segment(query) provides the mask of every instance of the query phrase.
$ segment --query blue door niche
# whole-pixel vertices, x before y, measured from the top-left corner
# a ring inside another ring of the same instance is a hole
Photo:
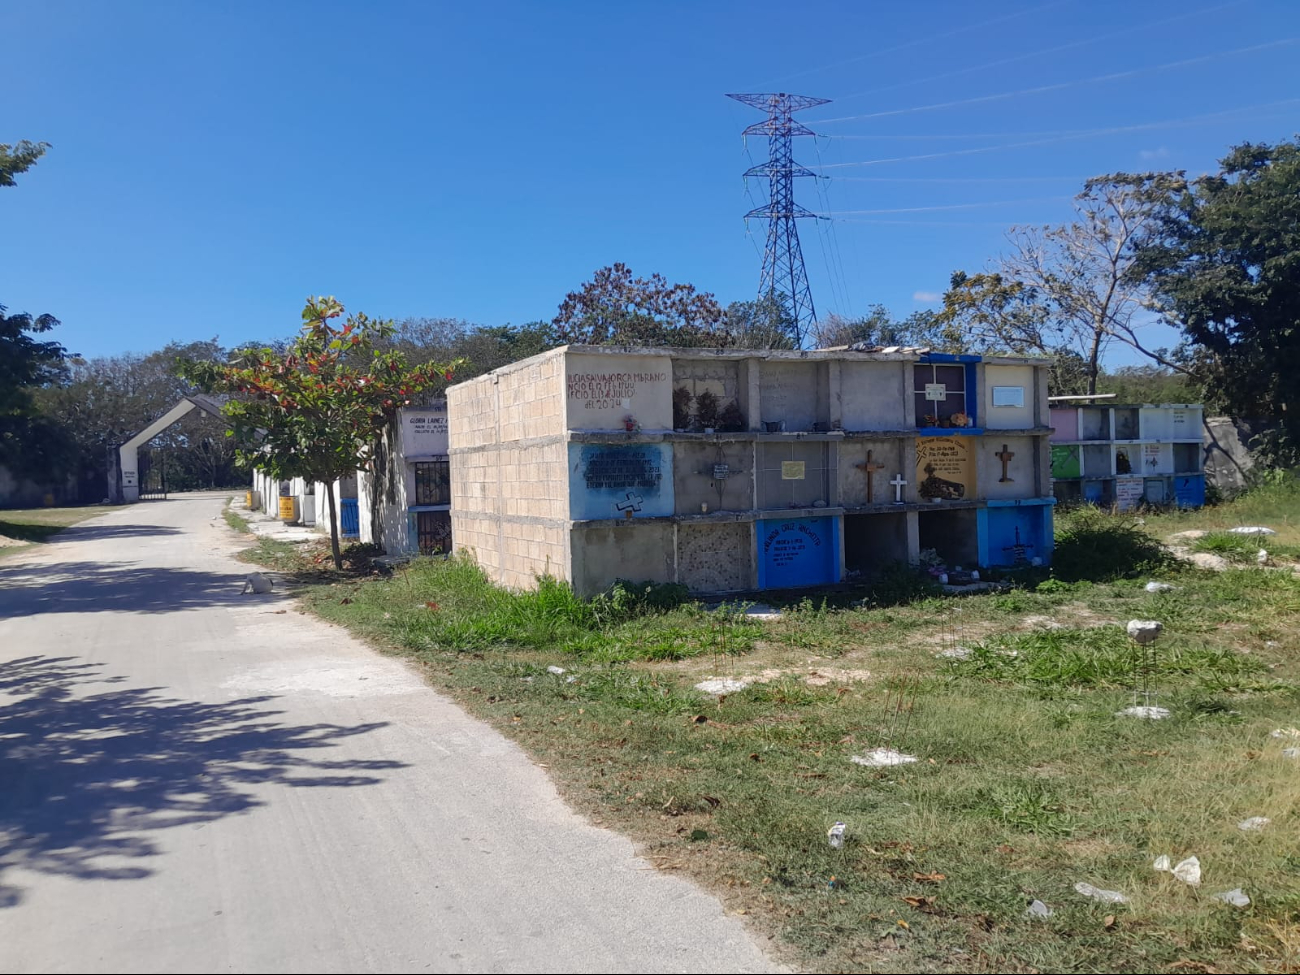
[[[988,554],[981,560],[988,566],[1015,566],[1039,557],[1044,565],[1050,562],[1051,550],[1052,510],[1050,505],[1025,505],[1010,507],[989,507],[981,519],[981,531],[985,536],[981,541],[981,549]]]
[[[838,519],[830,517],[817,518],[771,519],[758,521],[759,573],[759,588],[773,589],[817,586],[837,582],[839,574]]]

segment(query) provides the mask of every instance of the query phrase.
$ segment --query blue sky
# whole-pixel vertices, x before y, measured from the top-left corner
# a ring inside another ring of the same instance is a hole
[[[449,316],[493,324],[551,318],[564,294],[615,260],[714,292],[724,303],[755,294],[765,227],[741,216],[764,198],[739,175],[767,152],[762,138],[743,144],[740,129],[762,117],[724,93],[780,89],[834,100],[801,116],[824,138],[799,140],[796,158],[834,178],[800,183],[798,201],[835,219],[801,224],[803,245],[818,313],[857,314],[879,301],[901,316],[934,303],[954,268],[977,269],[999,250],[1009,224],[1061,222],[1086,176],[1166,167],[1205,172],[1232,143],[1290,138],[1300,127],[1300,3],[1290,0],[932,2],[780,3],[93,2],[5,0],[0,6],[0,141],[47,140],[54,148],[15,188],[0,190],[0,304],[62,318],[61,341],[86,356],[153,349],[168,341],[220,336],[226,343],[292,333],[307,294],[334,293],[352,309],[386,317]]]

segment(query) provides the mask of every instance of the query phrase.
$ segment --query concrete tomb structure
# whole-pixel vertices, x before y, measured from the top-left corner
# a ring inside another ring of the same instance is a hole
[[[933,548],[946,563],[968,569],[1049,560],[1053,541],[1046,360],[917,352],[789,351],[650,349],[568,346],[511,365],[450,388],[451,524],[457,550],[470,552],[495,581],[530,588],[542,573],[568,580],[582,596],[602,591],[618,578],[682,583],[699,593],[820,586],[880,570]]]
[[[1051,467],[1055,497],[1062,502],[1083,501],[1127,511],[1142,503],[1196,508],[1205,503],[1205,476],[1203,466],[1203,407],[1198,404],[1176,404],[1096,405],[1052,405]]]
[[[316,526],[323,533],[329,533],[329,491],[334,491],[342,541],[379,544],[388,555],[449,553],[451,549],[450,494],[447,410],[446,400],[439,400],[428,406],[404,408],[376,441],[367,466],[331,486],[298,478],[278,481],[259,469],[253,475],[254,506],[288,521]]]

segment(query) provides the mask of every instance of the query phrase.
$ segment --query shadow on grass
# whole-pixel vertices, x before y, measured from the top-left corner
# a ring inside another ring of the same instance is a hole
[[[331,724],[293,725],[280,722],[266,695],[212,705],[169,697],[162,688],[127,687],[123,677],[104,676],[98,666],[72,657],[27,656],[0,666],[0,899],[0,909],[21,902],[22,890],[4,883],[4,873],[13,868],[90,880],[136,880],[151,875],[150,860],[163,852],[150,834],[157,830],[207,823],[267,804],[251,787],[272,783],[291,788],[368,786],[384,781],[375,772],[406,767],[392,760],[330,760],[327,751],[348,739],[386,726],[384,722],[347,726]]]

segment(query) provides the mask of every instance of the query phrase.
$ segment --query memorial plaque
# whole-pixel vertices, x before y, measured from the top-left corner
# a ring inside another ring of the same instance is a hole
[[[806,465],[804,461],[783,461],[781,465],[781,476],[783,480],[803,480],[806,476]]]
[[[924,501],[970,499],[975,497],[975,459],[969,438],[957,436],[922,438],[917,439],[917,489],[919,497]]]

